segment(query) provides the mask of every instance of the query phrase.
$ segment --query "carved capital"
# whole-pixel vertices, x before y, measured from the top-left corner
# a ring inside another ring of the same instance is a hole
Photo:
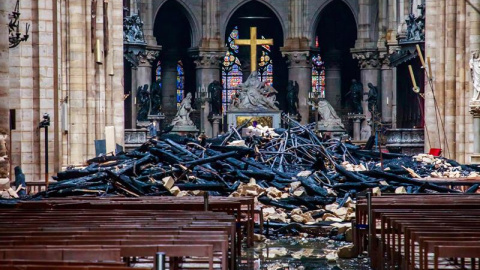
[[[382,60],[378,51],[376,50],[368,50],[364,51],[352,51],[352,58],[358,60],[359,66],[362,69],[376,69],[381,67]]]
[[[147,50],[140,52],[137,56],[139,65],[153,65],[155,61],[156,60],[157,60],[160,55],[160,52],[156,50]]]
[[[223,52],[203,52],[201,51],[197,53],[192,55],[192,56],[195,60],[194,61],[196,68],[219,68],[223,56]]]
[[[310,52],[308,51],[293,51],[291,52],[282,52],[282,55],[287,58],[287,65],[292,66],[304,67],[303,66],[311,67],[310,61],[311,62],[310,56]]]

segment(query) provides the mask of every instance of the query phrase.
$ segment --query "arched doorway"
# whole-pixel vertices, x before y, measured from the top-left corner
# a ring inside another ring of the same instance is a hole
[[[157,41],[157,44],[162,46],[162,52],[159,60],[153,69],[152,76],[152,82],[159,78],[162,89],[162,112],[166,115],[165,123],[169,123],[173,118],[177,111],[177,107],[187,92],[194,92],[195,86],[195,69],[193,61],[188,54],[188,50],[191,46],[192,42],[192,28],[186,15],[188,13],[183,6],[174,0],[168,0],[160,8],[156,16],[154,26],[154,35]]]
[[[279,108],[284,110],[285,104],[285,93],[288,79],[286,62],[281,54],[280,49],[283,45],[284,40],[283,31],[281,24],[277,16],[269,7],[262,3],[257,1],[250,1],[240,7],[236,10],[228,21],[225,33],[225,41],[228,51],[223,62],[222,71],[222,81],[224,89],[224,107],[229,101],[229,96],[236,90],[236,86],[241,82],[246,80],[250,74],[250,48],[247,46],[233,46],[232,40],[236,38],[243,39],[248,39],[250,36],[250,27],[257,27],[257,38],[273,39],[274,45],[258,47],[257,63],[259,78],[268,84],[270,84],[278,91],[277,98],[279,102]],[[233,61],[228,61],[227,57]]]
[[[360,80],[360,72],[356,60],[352,59],[350,49],[354,47],[357,36],[357,28],[355,18],[350,8],[342,1],[331,1],[320,13],[317,20],[318,22],[315,34],[315,43],[312,57],[322,60],[324,71],[324,95],[334,108],[342,119],[343,123],[348,126],[347,114],[350,110],[347,93],[348,93],[352,79]],[[315,65],[319,61],[312,61],[313,69],[319,69]]]

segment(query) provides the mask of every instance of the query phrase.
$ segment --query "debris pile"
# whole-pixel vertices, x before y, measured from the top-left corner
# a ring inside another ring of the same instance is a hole
[[[479,170],[474,166],[461,165],[453,161],[427,155],[410,156],[363,150],[357,146],[334,139],[323,141],[313,133],[314,125],[302,125],[286,116],[290,123],[288,129],[265,129],[262,136],[255,135],[252,128],[250,136],[241,136],[243,127],[233,128],[226,134],[218,138],[197,140],[172,134],[165,134],[156,139],[152,139],[133,151],[112,156],[103,156],[92,158],[82,167],[71,167],[57,175],[54,183],[50,184],[48,190],[37,194],[34,199],[45,197],[57,197],[87,194],[137,196],[200,196],[207,192],[212,196],[254,196],[258,206],[263,208],[264,220],[278,233],[296,232],[318,234],[324,234],[332,230],[338,239],[351,239],[351,229],[349,223],[354,216],[355,210],[354,200],[359,192],[374,188],[376,193],[460,192],[455,189],[426,181],[420,178],[439,175],[451,177],[476,175]],[[477,192],[475,185],[468,192]]]

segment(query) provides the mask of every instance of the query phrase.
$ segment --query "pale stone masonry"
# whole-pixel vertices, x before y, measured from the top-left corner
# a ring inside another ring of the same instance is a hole
[[[20,30],[24,31],[25,23],[31,23],[30,38],[15,48],[6,51],[7,57],[3,57],[5,49],[4,44],[0,44],[2,55],[0,62],[2,75],[6,70],[7,76],[0,76],[0,117],[6,121],[0,121],[0,125],[8,127],[8,113],[10,109],[16,109],[16,130],[12,130],[12,166],[21,165],[28,181],[44,181],[44,130],[38,128],[43,114],[48,113],[51,119],[51,125],[48,129],[49,152],[49,175],[70,164],[83,164],[85,160],[95,155],[94,140],[104,139],[104,126],[115,126],[115,140],[119,145],[123,144],[123,43],[123,7],[121,1],[97,0],[96,36],[101,42],[102,64],[95,63],[95,54],[91,46],[91,0],[58,1],[54,0],[21,0],[20,5]],[[108,27],[109,43],[104,45],[105,33],[103,22],[104,4],[107,4],[109,23]],[[15,0],[11,0],[8,6],[3,9],[7,14],[13,10]],[[8,28],[1,27],[0,34],[5,38],[8,34]],[[0,11],[1,21],[8,21],[7,15]],[[7,5],[7,1],[2,1],[2,5]],[[6,77],[9,83],[3,83]]]

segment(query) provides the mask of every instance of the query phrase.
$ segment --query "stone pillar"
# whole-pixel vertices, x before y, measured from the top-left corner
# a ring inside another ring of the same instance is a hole
[[[361,81],[363,85],[364,89],[364,93],[362,105],[364,113],[366,117],[361,126],[361,140],[368,140],[368,137],[372,134],[371,120],[372,116],[368,109],[368,104],[367,99],[369,90],[368,83],[371,83],[379,89],[382,87],[379,83],[380,81],[380,67],[379,54],[376,49],[369,50],[365,49],[351,49],[353,58],[359,60],[359,66],[361,70]],[[378,99],[381,103],[381,93],[378,93]],[[378,108],[378,102],[377,105]]]
[[[367,119],[367,120],[371,118],[371,114],[368,110],[368,105],[367,101],[369,89],[368,87],[368,83],[371,83],[379,88],[383,87],[380,84],[380,63],[377,50],[371,50],[359,51],[355,49],[352,52],[353,58],[359,60],[359,65],[361,72],[361,81],[363,85],[364,89],[364,96],[362,106]],[[380,95],[382,93],[377,93]]]
[[[216,80],[220,82],[220,76],[221,70],[220,65],[220,61],[223,55],[223,52],[209,52],[199,51],[192,56],[196,59],[194,61],[196,68],[196,91],[202,88],[208,88],[209,84]],[[204,132],[206,136],[213,137],[212,126],[208,119],[210,111],[210,107],[208,103],[203,105],[199,108],[202,109],[201,114],[201,132]]]
[[[0,119],[2,119],[0,122],[0,157],[6,155],[9,159],[11,156],[11,148],[9,144],[10,139],[8,135],[10,129],[9,124],[9,50],[8,33],[9,35],[8,26],[8,1],[0,1],[0,36],[3,37],[0,41],[0,56],[1,54],[0,63]],[[5,171],[2,173],[9,173],[10,167],[8,161],[0,162],[0,170]],[[3,148],[4,146],[9,150],[7,152]],[[0,178],[3,177],[1,171],[0,173]]]
[[[152,82],[152,67],[153,63],[157,58],[159,56],[159,52],[154,50],[146,50],[145,52],[138,55],[138,66],[136,70],[135,69],[136,74],[136,78],[135,89],[136,91],[139,87],[143,87],[146,83],[150,89]],[[133,115],[137,116],[138,109],[138,101],[136,101],[136,106],[132,108],[132,116]],[[137,123],[137,119],[134,118],[132,123]],[[132,98],[136,99],[136,95]],[[135,113],[133,113],[133,110],[135,110]]]
[[[177,65],[178,59],[177,54],[167,53],[167,57],[162,63],[162,112],[166,115],[165,124],[168,126],[175,115],[177,111],[177,105],[176,96],[177,84],[176,80],[177,76]]]
[[[324,55],[325,63],[325,84],[326,86],[325,97],[327,100],[337,112],[341,109],[341,86],[342,88],[341,79],[341,56],[342,56],[341,52],[337,50],[333,50],[325,53]]]
[[[287,57],[288,73],[288,80],[297,81],[299,88],[299,92],[298,96],[299,100],[299,113],[301,117],[300,124],[307,124],[309,120],[309,104],[308,97],[312,87],[311,83],[312,69],[310,55],[309,51],[287,51],[282,54]]]
[[[7,38],[9,34],[8,25],[8,1],[0,1],[0,36],[3,37],[0,41],[0,56],[1,54],[0,63],[0,119],[3,119],[0,122],[0,133],[4,132],[5,134],[9,129],[9,66],[9,43]]]
[[[382,60],[381,75],[381,99],[379,100],[380,104],[379,109],[381,109],[381,115],[383,123],[392,124],[393,106],[393,94],[394,96],[393,90],[395,89],[394,80],[394,73],[392,69],[389,65],[388,55]]]

